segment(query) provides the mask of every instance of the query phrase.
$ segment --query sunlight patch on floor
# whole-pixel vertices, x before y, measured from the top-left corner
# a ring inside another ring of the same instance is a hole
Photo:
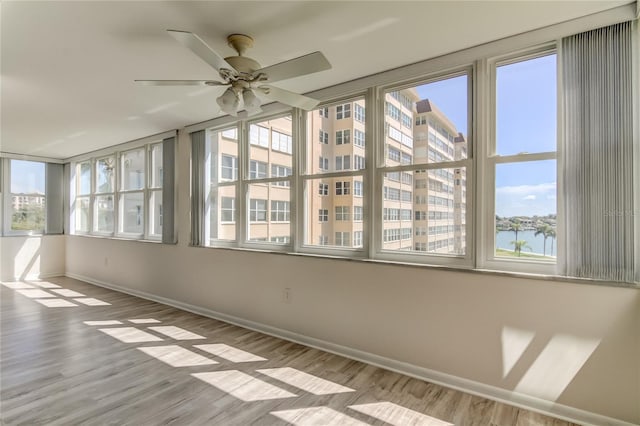
[[[85,295],[81,293],[68,289],[53,289],[51,291],[61,296],[68,297],[84,297]]]
[[[98,330],[113,337],[125,343],[136,343],[156,341],[163,341],[163,339],[146,332],[137,329],[133,327],[119,327],[115,328],[102,328]]]
[[[207,338],[175,326],[156,326],[147,328],[149,329],[172,338],[176,340],[192,340],[205,339]]]
[[[136,348],[139,350],[165,363],[174,367],[186,367],[218,364],[216,361],[212,360],[176,345],[168,345],[166,346],[144,347]]]
[[[57,296],[46,291],[39,289],[18,289],[17,292],[18,293],[29,298],[52,298]]]
[[[55,288],[60,288],[62,287],[58,285],[47,281],[29,281],[30,284],[33,284],[42,288],[52,289]]]
[[[33,299],[37,302],[45,306],[53,308],[56,307],[75,307],[79,305],[77,305],[64,299],[52,298],[42,298],[40,299]]]
[[[296,397],[297,395],[255,378],[252,376],[236,370],[230,370],[228,371],[193,373],[191,375],[245,402]]]
[[[98,299],[92,298],[74,298],[73,300],[82,304],[90,306],[101,306],[112,305],[109,303]]]
[[[232,362],[237,363],[247,362],[266,361],[267,359],[239,349],[223,344],[207,344],[203,345],[193,345],[197,348]]]
[[[32,289],[36,288],[33,285],[22,282],[2,282],[2,286],[3,285],[11,289]]]
[[[99,320],[97,321],[84,321],[82,322],[86,325],[92,326],[111,325],[121,325],[122,323],[121,321],[115,320]]]
[[[395,426],[415,425],[434,426],[455,426],[453,424],[398,405],[390,402],[385,401],[375,403],[350,405],[349,408],[380,420]]]
[[[277,411],[270,412],[270,414],[275,416],[287,422],[296,426],[320,425],[351,426],[368,426],[368,424],[328,407],[311,407],[305,408]]]
[[[161,321],[151,318],[144,318],[140,319],[130,319],[126,320],[128,321],[135,324],[143,324],[156,323],[160,323]]]
[[[321,395],[350,392],[354,392],[355,390],[324,379],[290,367],[284,367],[282,368],[263,369],[255,370],[258,372],[315,395]]]

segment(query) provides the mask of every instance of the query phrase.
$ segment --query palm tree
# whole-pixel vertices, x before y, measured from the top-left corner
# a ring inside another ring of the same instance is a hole
[[[531,247],[528,245],[526,240],[516,240],[511,242],[512,245],[514,245],[514,252],[515,252],[520,256],[523,248],[527,248],[527,249],[531,250]]]
[[[518,232],[522,229],[522,225],[519,219],[515,218],[510,222],[509,229],[510,230],[515,232],[515,240],[518,241]]]
[[[536,237],[539,235],[543,235],[544,240],[543,241],[543,256],[546,256],[546,241],[549,236],[549,232],[553,230],[552,229],[550,225],[546,223],[545,223],[538,225],[534,235]]]
[[[550,255],[553,256],[553,244],[556,237],[556,230],[553,228],[551,226],[546,236],[551,238],[551,250]]]

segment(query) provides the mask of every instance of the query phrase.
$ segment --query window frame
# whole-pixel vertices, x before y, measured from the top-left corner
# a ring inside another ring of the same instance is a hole
[[[29,158],[0,157],[0,187],[0,208],[2,211],[2,215],[0,227],[2,231],[0,235],[9,237],[14,236],[42,236],[46,235],[47,223],[47,193],[46,189],[47,181],[46,173],[47,161],[38,160]],[[44,222],[42,230],[12,230],[13,202],[12,198],[14,194],[11,190],[11,169],[13,160],[22,161],[26,161],[38,163],[42,163],[45,167],[44,176]]]

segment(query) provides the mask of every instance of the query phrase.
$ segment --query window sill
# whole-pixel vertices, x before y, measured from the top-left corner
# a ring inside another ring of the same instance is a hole
[[[98,239],[113,240],[120,241],[137,242],[157,244],[163,244],[161,240],[157,239],[140,239],[130,238],[115,236],[97,235],[89,234],[67,234],[68,236],[77,237]]]
[[[562,276],[558,275],[504,271],[476,268],[467,268],[409,262],[405,262],[382,259],[371,259],[360,256],[347,257],[338,255],[298,252],[294,252],[283,250],[258,248],[238,247],[210,246],[189,246],[193,248],[198,248],[218,250],[226,250],[270,254],[278,255],[295,256],[343,261],[348,261],[417,268],[464,273],[485,275],[558,282],[634,289],[640,290],[640,285],[629,283],[615,282],[584,278]],[[353,254],[362,254],[362,251],[356,250]]]

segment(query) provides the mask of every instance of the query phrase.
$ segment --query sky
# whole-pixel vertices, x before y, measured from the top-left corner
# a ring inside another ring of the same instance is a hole
[[[11,160],[11,193],[33,193],[35,192],[44,194],[45,190],[45,163],[19,160]]]
[[[504,156],[527,152],[530,153],[556,151],[557,94],[556,73],[556,55],[547,55],[539,58],[498,67],[496,80],[496,154]],[[512,164],[499,164],[496,169],[496,214],[502,217],[556,214],[556,160],[543,161]],[[428,98],[452,121],[460,132],[467,136],[468,111],[467,92],[467,76],[460,76],[416,87],[421,99]]]

